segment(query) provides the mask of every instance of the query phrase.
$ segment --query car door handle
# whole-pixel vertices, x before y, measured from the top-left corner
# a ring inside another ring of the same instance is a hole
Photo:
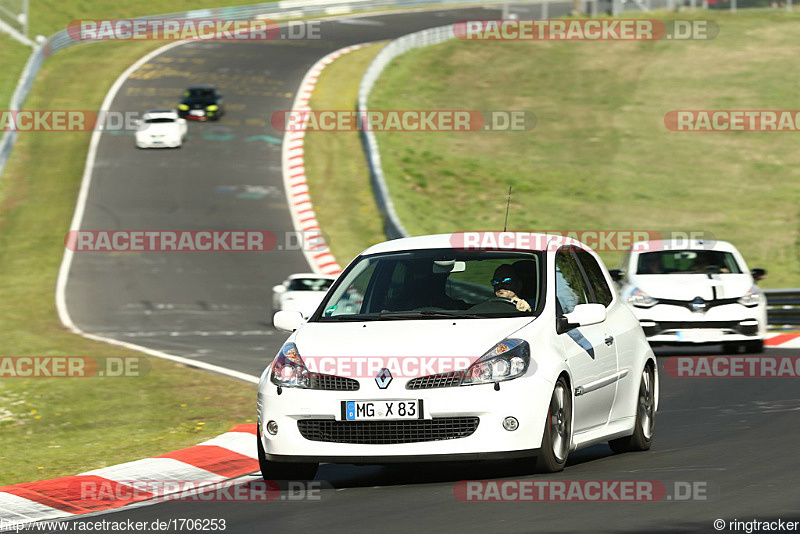
[[[611,346],[614,342],[614,338],[613,336],[609,336],[605,338],[605,343],[607,346]]]

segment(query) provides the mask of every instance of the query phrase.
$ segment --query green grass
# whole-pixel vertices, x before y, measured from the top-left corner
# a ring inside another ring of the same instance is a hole
[[[0,379],[0,484],[45,479],[158,454],[204,441],[254,416],[255,386],[151,357],[152,371],[143,378],[45,379]],[[71,221],[91,133],[21,132],[0,184],[0,356],[121,356],[135,353],[75,336],[60,325],[54,306],[55,281],[63,252],[63,239]],[[159,43],[104,43],[70,49],[50,58],[38,78],[26,107],[33,109],[98,109],[110,85],[125,68]]]
[[[369,173],[358,132],[340,132],[310,131],[305,138],[305,167],[311,195],[316,213],[333,254],[343,266],[369,245],[385,240],[381,219],[372,194]],[[315,88],[311,102],[312,110],[354,110],[361,76],[374,56],[385,44],[381,43],[369,46],[342,56],[324,70]]]
[[[800,67],[796,46],[800,16],[768,11],[721,13],[645,14],[649,18],[713,18],[720,26],[720,36],[713,41],[615,42],[467,42],[455,40],[409,53],[396,60],[384,73],[371,98],[370,109],[533,110],[539,123],[531,132],[420,133],[400,132],[378,133],[384,170],[398,214],[411,234],[502,229],[507,186],[514,186],[509,226],[512,230],[612,230],[705,231],[736,244],[751,265],[769,269],[764,287],[800,287],[800,156],[797,133],[680,133],[667,131],[662,120],[668,111],[684,109],[800,109],[800,93],[793,78],[785,74]],[[607,264],[617,266],[621,253],[602,253]]]
[[[24,68],[26,62],[33,49],[16,41],[4,34],[0,34],[0,55],[3,67],[0,71],[0,109],[7,109],[12,95],[17,83],[18,79]]]

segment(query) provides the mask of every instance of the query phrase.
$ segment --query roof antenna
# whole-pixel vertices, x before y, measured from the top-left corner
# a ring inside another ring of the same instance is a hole
[[[508,217],[510,204],[510,200],[512,187],[510,185],[509,187],[508,196],[506,213],[505,216],[504,228],[503,232],[506,232],[507,228]]]

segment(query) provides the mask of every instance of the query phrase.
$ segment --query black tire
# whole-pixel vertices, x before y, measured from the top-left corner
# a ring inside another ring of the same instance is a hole
[[[616,453],[621,453],[647,450],[651,448],[655,423],[655,375],[653,366],[648,363],[642,374],[637,401],[637,408],[634,433],[630,436],[609,441],[610,448]]]
[[[570,450],[572,418],[572,398],[569,386],[564,378],[560,377],[555,384],[544,429],[540,452],[536,459],[536,471],[542,473],[550,473],[563,470]]]
[[[257,441],[258,459],[262,477],[265,481],[275,481],[279,486],[287,481],[309,481],[314,479],[319,465],[318,463],[280,463],[267,460],[260,436],[260,429],[256,437]]]
[[[744,352],[748,354],[758,354],[764,352],[764,340],[755,340],[753,341],[748,341],[743,343]]]

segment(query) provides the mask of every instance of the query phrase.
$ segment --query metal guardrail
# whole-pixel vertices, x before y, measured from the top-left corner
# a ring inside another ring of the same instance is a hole
[[[771,330],[790,330],[800,328],[800,288],[784,289],[763,290],[767,300],[767,308],[768,324]]]
[[[358,111],[362,113],[368,111],[368,102],[370,94],[380,75],[389,63],[397,57],[413,49],[439,44],[455,37],[452,25],[437,27],[409,34],[394,40],[387,45],[375,56],[363,75],[359,88],[358,101]],[[383,172],[377,140],[374,132],[362,128],[361,135],[368,164],[375,200],[383,219],[385,233],[390,240],[408,236],[407,232],[396,214]]]

